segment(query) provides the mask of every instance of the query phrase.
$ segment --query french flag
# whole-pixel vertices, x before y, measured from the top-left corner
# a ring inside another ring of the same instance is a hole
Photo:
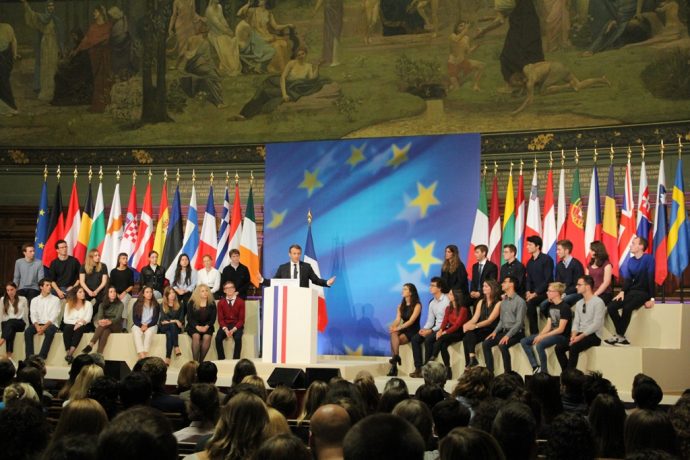
[[[637,224],[636,235],[644,238],[649,242],[646,252],[652,255],[651,232],[652,225],[651,220],[651,212],[649,198],[649,190],[647,181],[645,161],[642,161],[641,166],[638,200]]]
[[[318,292],[318,311],[317,328],[319,332],[324,332],[328,322],[328,317],[324,289],[322,286],[316,286],[312,285],[312,288]],[[305,246],[305,250],[303,260],[311,266],[317,277],[321,278],[320,270],[315,251],[310,224],[308,228],[307,240]]]
[[[197,253],[192,261],[193,266],[198,270],[204,267],[203,258],[208,254],[214,262],[216,260],[217,246],[217,240],[216,217],[213,194],[213,187],[211,184],[210,188],[202,225],[200,240]]]
[[[554,261],[554,267],[557,263],[556,246],[558,236],[556,228],[556,210],[554,205],[553,182],[553,171],[549,170],[547,178],[547,183],[545,195],[544,208],[543,233],[543,246],[544,250]]]
[[[564,168],[562,167],[560,171],[558,196],[557,213],[556,230],[557,240],[555,241],[561,240],[566,238],[566,222],[567,212],[565,196]],[[555,259],[555,246],[554,244],[554,261]]]

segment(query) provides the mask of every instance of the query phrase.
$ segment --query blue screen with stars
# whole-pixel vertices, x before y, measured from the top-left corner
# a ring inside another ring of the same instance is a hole
[[[311,210],[314,247],[322,278],[336,277],[335,285],[325,291],[328,322],[325,331],[318,336],[318,354],[385,355],[390,353],[388,327],[395,317],[403,283],[415,283],[423,305],[421,325],[426,321],[430,278],[439,275],[446,245],[457,244],[462,260],[466,259],[478,200],[480,177],[480,136],[476,134],[457,135],[383,138],[273,144],[267,146],[266,166],[263,276],[272,277],[279,265],[288,261],[288,247],[295,242],[305,248],[308,228],[307,215]]]

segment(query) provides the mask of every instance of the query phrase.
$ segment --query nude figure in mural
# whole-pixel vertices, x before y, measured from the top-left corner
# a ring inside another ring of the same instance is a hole
[[[460,87],[468,78],[473,77],[473,91],[480,91],[479,82],[483,73],[485,66],[483,62],[469,58],[470,54],[476,49],[478,45],[471,46],[469,34],[470,28],[468,22],[459,22],[456,26],[454,32],[450,34],[450,53],[448,59],[447,65],[450,83],[449,87],[449,91]]]
[[[416,9],[418,13],[424,20],[424,29],[432,31],[433,36],[435,37],[438,31],[438,18],[439,0],[415,0],[408,6],[408,10]]]
[[[173,4],[173,9],[168,28],[169,35],[174,35],[176,39],[176,53],[178,56],[177,63],[173,68],[179,67],[182,62],[183,55],[188,48],[187,41],[201,29],[204,19],[196,13],[195,6],[195,0],[175,0]]]
[[[595,78],[580,80],[562,63],[553,61],[545,61],[537,63],[528,64],[523,68],[523,73],[514,75],[511,79],[511,83],[514,87],[525,88],[527,92],[527,96],[521,106],[511,113],[515,115],[519,113],[532,103],[535,89],[539,90],[543,94],[551,94],[571,89],[576,92],[593,86],[610,86],[610,83],[606,76]]]
[[[365,18],[365,31],[364,40],[365,44],[371,44],[371,37],[377,24],[379,20],[380,10],[380,0],[363,0],[363,10]]]
[[[652,38],[641,42],[625,45],[626,48],[640,46],[644,46],[656,44],[670,43],[687,37],[688,33],[686,28],[680,20],[678,15],[679,5],[675,0],[668,0],[662,2],[654,12],[642,13],[642,16],[654,24],[658,24],[657,27],[652,26]],[[663,23],[660,17],[663,17]]]

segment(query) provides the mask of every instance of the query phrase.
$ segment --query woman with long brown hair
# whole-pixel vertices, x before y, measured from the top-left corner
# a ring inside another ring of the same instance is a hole
[[[71,364],[73,360],[73,355],[81,340],[84,332],[90,332],[93,330],[91,321],[93,316],[93,308],[91,303],[86,298],[85,288],[78,286],[69,290],[67,294],[65,308],[62,323],[64,345],[66,350],[65,361]]]
[[[0,346],[6,344],[6,353],[8,358],[12,358],[15,338],[17,332],[23,332],[28,322],[29,306],[26,298],[17,294],[17,286],[14,282],[10,281],[5,284],[5,294],[0,300],[0,320],[2,336],[0,339]]]
[[[464,336],[464,330],[462,326],[467,322],[470,316],[470,312],[468,304],[469,297],[465,297],[459,289],[452,289],[448,294],[450,302],[444,313],[444,316],[440,328],[436,333],[436,339],[433,350],[431,360],[435,360],[440,352],[446,369],[446,376],[448,380],[452,379],[452,370],[450,366],[450,358],[448,348],[451,344],[461,341]]]
[[[612,266],[605,245],[600,241],[594,241],[590,244],[591,258],[588,265],[585,270],[586,274],[591,276],[594,280],[594,294],[602,299],[605,305],[609,304],[613,297],[613,285]]]
[[[166,350],[165,361],[169,366],[173,350],[176,356],[182,356],[179,347],[178,337],[183,328],[184,318],[184,310],[180,304],[175,288],[169,286],[165,288],[163,297],[158,332],[166,334]]]
[[[82,351],[89,354],[98,342],[98,353],[103,354],[106,344],[111,333],[118,333],[122,331],[122,319],[124,307],[115,286],[112,285],[107,288],[107,294],[99,309],[94,317],[94,321],[96,328],[95,332],[87,346]]]
[[[157,331],[157,326],[160,313],[160,306],[154,297],[153,288],[149,286],[145,286],[133,308],[133,319],[132,334],[137,354],[140,359],[148,355],[153,338]]]
[[[199,284],[195,289],[190,299],[188,306],[186,331],[192,339],[192,349],[193,359],[199,362],[203,361],[210,347],[216,319],[216,306],[212,295],[208,286],[204,284]]]
[[[469,296],[469,288],[468,277],[465,265],[461,260],[459,256],[459,251],[456,245],[450,244],[445,249],[445,259],[442,266],[441,272],[441,276],[447,289],[450,290],[460,290],[465,296]]]
[[[483,298],[477,303],[473,317],[462,326],[465,333],[463,340],[463,345],[466,365],[466,369],[479,365],[475,352],[475,348],[477,344],[482,342],[487,336],[491,334],[496,326],[500,314],[501,288],[497,281],[492,279],[489,279],[484,282],[482,287],[483,293]]]
[[[402,298],[401,302],[397,308],[397,313],[395,319],[389,328],[390,340],[392,357],[389,361],[392,366],[387,376],[397,376],[397,366],[402,363],[399,354],[399,345],[409,343],[413,336],[419,332],[420,328],[421,304],[416,286],[411,283],[405,283],[402,289]]]

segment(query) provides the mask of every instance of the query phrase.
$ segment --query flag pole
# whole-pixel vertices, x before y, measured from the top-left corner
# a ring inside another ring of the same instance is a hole
[[[666,303],[665,294],[665,285],[668,278],[668,275],[661,285],[662,299],[662,303]],[[665,148],[664,141],[665,140],[661,139],[660,148],[660,160],[664,161],[663,160]],[[657,200],[659,198],[658,183],[657,185],[657,191],[656,196]],[[659,203],[658,201],[657,201],[656,205],[658,209]]]
[[[308,226],[311,226],[312,220],[313,217],[310,209],[309,208],[307,216]]]
[[[680,274],[679,286],[680,288],[680,303],[683,304],[684,302],[684,272]],[[681,135],[678,135],[678,148],[677,146],[678,152],[678,161],[682,161],[682,147],[683,149],[682,139]]]

